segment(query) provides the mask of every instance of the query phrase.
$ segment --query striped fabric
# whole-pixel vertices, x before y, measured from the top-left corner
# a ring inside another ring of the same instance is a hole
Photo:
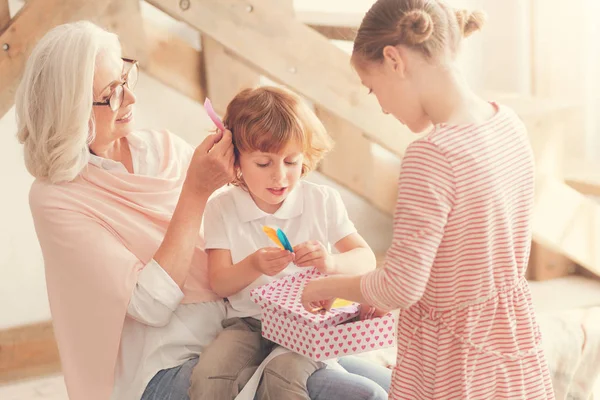
[[[530,250],[534,179],[533,157],[526,131],[522,123],[511,109],[493,104],[499,111],[487,123],[456,126],[439,125],[429,134],[410,145],[403,158],[394,223],[393,243],[388,252],[385,266],[362,278],[362,293],[370,303],[382,309],[401,309],[398,327],[398,352],[390,399],[554,399],[548,368],[540,346],[540,333],[535,318],[528,285],[524,278]]]

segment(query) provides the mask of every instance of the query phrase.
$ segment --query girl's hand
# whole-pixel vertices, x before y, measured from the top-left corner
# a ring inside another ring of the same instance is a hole
[[[319,278],[311,281],[306,284],[303,290],[301,301],[305,309],[311,313],[324,312],[328,311],[333,303],[335,298],[327,293],[327,288],[330,284],[331,278]]]
[[[295,264],[300,267],[316,267],[318,271],[324,274],[331,274],[335,269],[335,261],[333,256],[328,251],[325,246],[318,241],[308,241],[294,247],[295,259]]]
[[[257,270],[265,275],[270,276],[276,275],[286,268],[295,258],[294,254],[286,250],[284,250],[274,247],[258,249],[252,256],[253,260],[252,264]]]
[[[389,312],[374,307],[367,304],[362,304],[360,305],[359,316],[359,320],[366,320],[385,316]]]

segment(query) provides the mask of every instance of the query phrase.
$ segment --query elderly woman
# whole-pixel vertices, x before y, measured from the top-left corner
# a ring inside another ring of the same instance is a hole
[[[135,60],[122,58],[118,37],[88,22],[78,22],[57,27],[44,36],[30,55],[16,98],[18,137],[24,148],[26,167],[36,179],[30,190],[30,205],[45,264],[49,301],[67,389],[71,400],[120,399],[187,399],[191,372],[202,351],[220,331],[225,314],[224,302],[209,288],[201,229],[202,216],[208,197],[233,178],[233,149],[230,132],[210,135],[195,150],[178,137],[165,131],[137,131],[133,129],[135,96],[133,92],[138,76],[138,66]],[[389,374],[349,359],[343,366],[352,373],[327,369],[315,373],[307,383],[311,399],[330,400],[361,400],[386,398],[385,389],[389,388]]]

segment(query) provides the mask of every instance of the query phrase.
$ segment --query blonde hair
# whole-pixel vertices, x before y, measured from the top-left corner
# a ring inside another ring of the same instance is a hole
[[[474,32],[481,29],[485,22],[485,14],[480,11],[471,12],[464,10],[454,10],[443,0],[378,0],[366,14],[360,26],[354,43],[352,59],[353,63],[368,62],[377,62],[383,60],[383,49],[387,46],[405,45],[420,52],[427,58],[435,58],[445,56],[454,57],[459,49],[462,38],[470,36]]]
[[[97,56],[101,51],[121,52],[118,37],[87,21],[81,21],[58,26],[49,31],[34,48],[26,64],[23,76],[16,93],[15,103],[18,133],[17,138],[24,146],[25,164],[30,174],[39,179],[46,179],[53,183],[71,181],[77,176],[89,161],[89,153],[88,146],[94,138],[94,124],[92,111],[94,74]]]
[[[228,106],[224,118],[224,124],[232,132],[235,149],[236,165],[236,178],[232,184],[245,187],[239,167],[239,152],[259,151],[263,152],[278,153],[284,149],[288,143],[295,142],[302,146],[304,158],[302,169],[302,175],[314,170],[320,161],[333,146],[333,142],[321,122],[300,97],[288,90],[271,86],[265,86],[257,88],[244,90],[237,94]]]

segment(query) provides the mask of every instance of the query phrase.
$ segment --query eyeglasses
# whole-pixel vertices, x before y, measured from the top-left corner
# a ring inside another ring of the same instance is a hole
[[[124,85],[127,85],[128,89],[133,90],[137,83],[139,75],[139,70],[138,61],[136,60],[125,58],[121,58],[126,65],[124,67],[124,71],[119,81],[115,81],[116,85],[109,95],[107,100],[100,102],[93,102],[93,105],[98,106],[109,106],[112,111],[117,111],[122,105],[124,98]]]

